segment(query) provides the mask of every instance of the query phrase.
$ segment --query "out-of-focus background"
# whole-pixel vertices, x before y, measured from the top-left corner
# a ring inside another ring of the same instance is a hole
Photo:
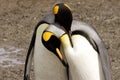
[[[94,26],[99,33],[105,43],[106,46],[109,52],[112,67],[112,74],[113,80],[120,80],[120,0],[56,0],[30,0],[0,0],[0,80],[23,80],[24,63],[25,61],[26,55],[35,25],[48,13],[51,12],[54,4],[60,2],[64,2],[68,4],[72,9],[73,15],[75,20],[81,20]],[[33,69],[31,69],[32,75],[30,80],[34,80]]]

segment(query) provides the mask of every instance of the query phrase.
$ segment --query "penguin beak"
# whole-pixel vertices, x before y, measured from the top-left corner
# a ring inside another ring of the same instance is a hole
[[[63,55],[59,48],[56,48],[56,52],[58,55],[61,61],[64,66],[67,66],[67,63],[65,58],[63,58]]]
[[[63,61],[63,57],[61,52],[59,48],[56,48],[56,52],[61,60],[62,61]]]

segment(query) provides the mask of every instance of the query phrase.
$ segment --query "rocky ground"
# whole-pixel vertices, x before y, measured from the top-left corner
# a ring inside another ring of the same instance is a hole
[[[74,19],[79,20],[81,20],[94,26],[99,33],[106,45],[109,52],[112,68],[112,74],[113,80],[120,80],[120,0],[56,0],[47,1],[49,0],[0,0],[0,80],[23,80],[24,62],[26,57],[26,53],[28,49],[31,38],[34,28],[35,25],[41,20],[43,16],[51,11],[54,4],[60,2],[64,2],[68,4],[69,4],[72,9],[73,15],[74,15]],[[34,78],[33,74],[32,75],[31,80],[34,80]],[[33,72],[33,68],[32,70],[31,68],[32,74]]]

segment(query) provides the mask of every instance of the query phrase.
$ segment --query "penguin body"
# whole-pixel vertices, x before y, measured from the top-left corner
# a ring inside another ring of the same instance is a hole
[[[51,14],[47,15],[41,22],[39,22],[35,28],[35,30],[33,34],[33,35],[28,51],[25,64],[24,79],[25,80],[30,80],[30,71],[32,60],[33,58],[34,60],[34,64],[33,67],[34,65],[35,80],[49,80],[47,79],[52,80],[67,80],[66,68],[65,68],[61,62],[55,55],[56,54],[52,52],[48,49],[46,48],[48,47],[45,47],[42,41],[42,36],[44,31],[50,24],[54,23],[54,18],[53,14]],[[34,55],[34,58],[33,57]]]
[[[62,34],[62,36],[61,37],[57,37],[59,38],[62,45],[62,48],[69,66],[69,79],[72,80],[112,80],[111,75],[110,62],[107,49],[106,49],[104,44],[102,40],[94,28],[83,22],[79,21],[71,20],[73,19],[72,16],[71,9],[68,7],[69,6],[63,3],[59,3],[61,4],[56,4],[53,9],[53,12],[55,16],[55,22],[58,23],[65,32],[67,34]],[[91,71],[93,70],[94,72]]]
[[[67,80],[67,78],[66,69],[57,57],[50,51],[46,49],[41,40],[41,36],[43,32],[42,30],[45,30],[46,27],[44,26],[48,26],[47,24],[43,24],[39,27],[38,27],[37,31],[35,44],[34,51],[34,64],[35,76],[36,80],[49,80],[47,79],[52,80]]]
[[[71,36],[71,40],[73,44],[73,48],[70,44],[69,37],[67,35],[63,35],[60,39],[61,39],[61,42],[63,46],[64,51],[69,67],[69,72],[70,78],[68,79],[73,80],[89,80],[87,79],[92,80],[104,80],[103,69],[102,71],[101,60],[98,58],[100,58],[98,54],[94,49],[87,39],[83,36],[78,34],[75,34]]]
[[[69,46],[66,45],[68,45],[67,42],[71,42],[70,41],[69,36],[68,38],[65,42],[65,40],[61,41],[62,45],[63,45],[64,53],[66,57],[69,67],[69,74],[70,78],[68,79],[75,80],[105,80],[109,80],[111,79],[110,72],[110,64],[108,55],[107,50],[101,39],[98,34],[95,30],[94,28],[83,22],[75,21],[72,22],[71,31],[71,40],[73,44],[73,48],[69,43]],[[64,47],[65,46],[67,47]],[[106,74],[108,75],[105,75]]]
[[[97,52],[99,57],[100,57],[102,69],[103,69],[103,73],[105,77],[105,80],[111,80],[111,71],[110,62],[107,49],[106,49],[105,45],[97,32],[93,27],[81,21],[75,21],[75,19],[72,23],[72,25],[71,29],[72,33],[76,33],[77,31],[77,34],[83,35],[90,43],[93,47],[95,51],[96,49]]]

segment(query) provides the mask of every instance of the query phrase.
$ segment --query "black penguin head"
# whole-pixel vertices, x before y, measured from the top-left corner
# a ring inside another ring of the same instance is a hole
[[[65,67],[68,64],[64,61],[62,53],[61,53],[61,51],[60,51],[60,40],[54,35],[54,33],[51,32],[43,32],[43,35],[42,35],[42,42],[43,44],[47,49],[54,53],[59,59]],[[48,39],[49,38],[49,39]],[[47,39],[48,39],[48,40]]]
[[[60,4],[56,4],[53,9],[53,13],[55,16],[55,22],[64,27],[67,32],[69,32],[71,27],[73,16],[72,18],[72,13],[69,6],[68,5],[63,3],[58,3]]]

